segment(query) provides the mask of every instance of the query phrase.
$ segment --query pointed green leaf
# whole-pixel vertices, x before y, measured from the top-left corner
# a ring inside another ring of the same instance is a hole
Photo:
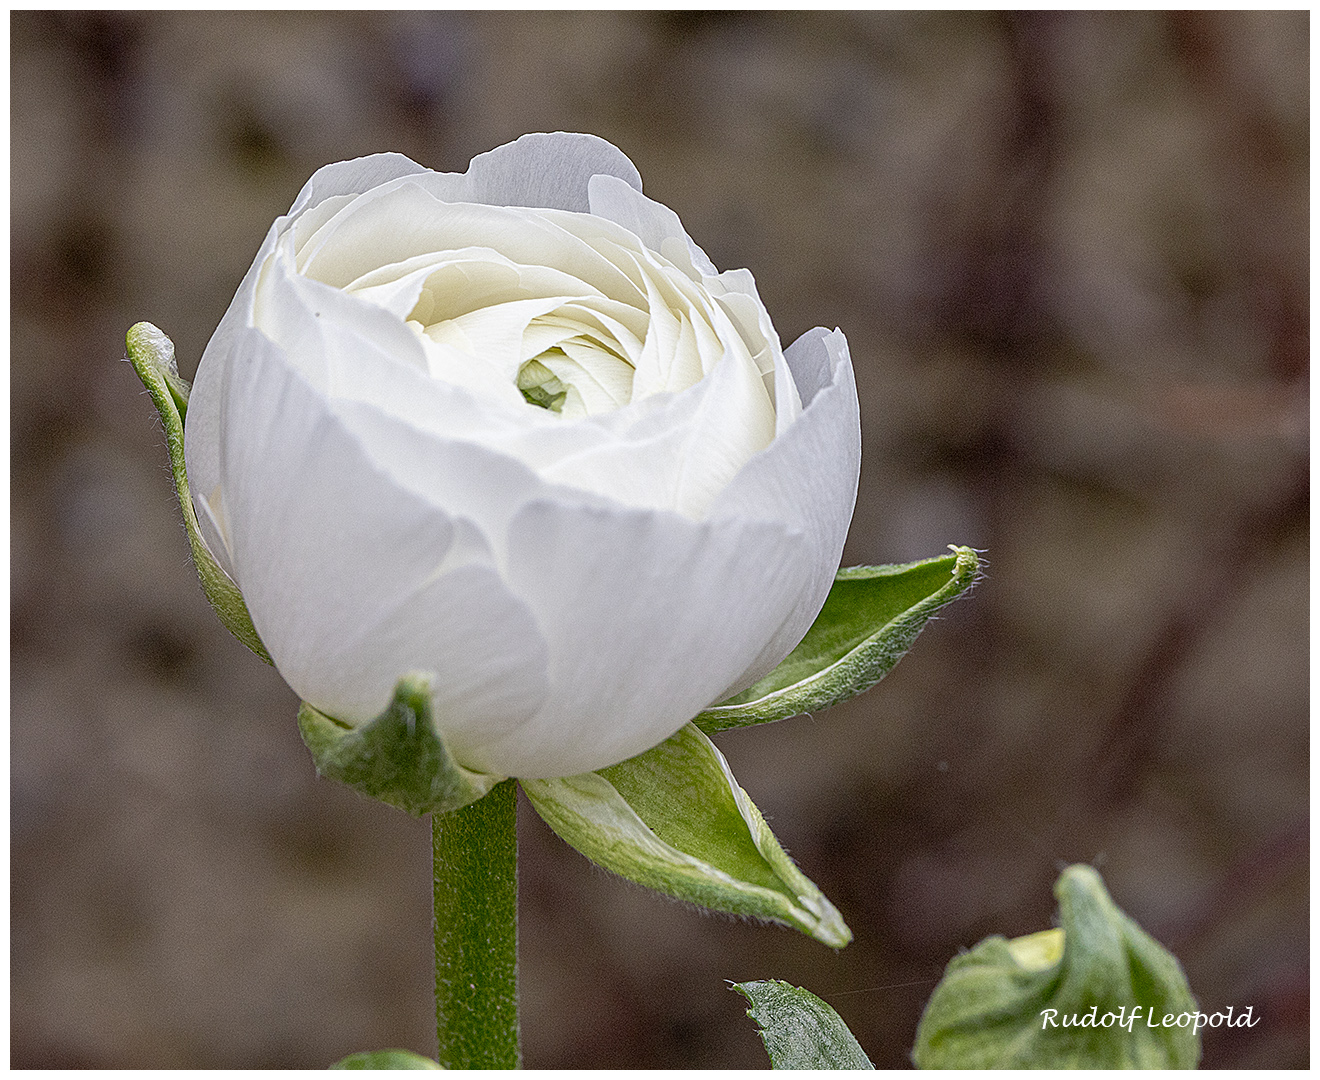
[[[184,450],[184,424],[190,387],[178,374],[173,342],[151,323],[139,322],[127,332],[127,357],[146,387],[159,414],[165,431],[176,493],[183,515],[194,563],[208,601],[229,631],[268,664],[272,662],[254,627],[240,592],[212,555],[203,539],[188,487]]]
[[[759,1025],[760,1033],[774,1069],[830,1069],[873,1070],[874,1066],[836,1011],[813,993],[778,980],[768,980],[731,984],[753,1005],[746,1013]]]
[[[556,779],[519,781],[535,809],[560,837],[599,866],[660,892],[710,909],[786,923],[832,947],[843,947],[852,937],[836,909],[788,857],[714,745],[690,723],[670,739],[642,755],[597,772]]]
[[[436,1061],[407,1050],[390,1049],[386,1050],[359,1052],[351,1054],[332,1065],[328,1068],[349,1070],[358,1069],[423,1069],[438,1070],[442,1068]]]
[[[730,728],[775,721],[803,713],[819,711],[868,690],[897,664],[934,612],[966,591],[978,577],[978,555],[968,547],[953,547],[953,554],[908,564],[840,569],[823,609],[801,642],[779,666],[747,690],[698,715],[693,722],[709,735]]]
[[[328,717],[304,701],[298,713],[299,730],[313,757],[319,774],[344,782],[362,793],[418,816],[455,810],[481,798],[504,778],[470,771],[454,762],[433,721],[430,679],[423,674],[406,675],[397,685],[393,702],[378,718],[355,728]]]
[[[1195,1068],[1201,1050],[1198,1030],[1210,1019],[1199,1011],[1178,961],[1114,904],[1095,869],[1078,864],[1064,871],[1055,887],[1062,927],[1011,940],[994,935],[950,962],[919,1023],[913,1057],[919,1068],[1144,1068],[1148,1069]]]

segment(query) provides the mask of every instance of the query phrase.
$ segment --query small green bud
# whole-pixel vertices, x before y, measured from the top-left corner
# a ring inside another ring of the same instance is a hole
[[[521,365],[517,379],[517,385],[526,400],[530,403],[554,412],[561,412],[567,396],[567,388],[550,370],[538,360],[534,358]]]
[[[1062,927],[1011,940],[995,935],[950,962],[919,1023],[913,1058],[919,1068],[1195,1068],[1200,1052],[1198,1009],[1178,961],[1112,902],[1097,871],[1087,865],[1066,868],[1055,887]]]
[[[347,1056],[329,1067],[331,1069],[353,1070],[358,1069],[420,1069],[438,1070],[443,1068],[433,1060],[408,1050],[391,1049],[387,1050],[358,1052]]]

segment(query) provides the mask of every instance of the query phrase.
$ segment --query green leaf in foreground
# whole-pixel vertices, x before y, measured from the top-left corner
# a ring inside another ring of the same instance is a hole
[[[184,423],[190,390],[189,384],[178,375],[173,342],[154,325],[140,321],[127,332],[127,357],[150,394],[164,427],[176,493],[183,516],[194,563],[208,601],[229,631],[268,664],[272,662],[254,627],[240,591],[213,556],[204,541],[189,490],[184,453]]]
[[[873,1066],[850,1031],[834,1009],[812,993],[779,980],[767,980],[732,984],[733,988],[744,995],[752,1005],[747,1015],[758,1023],[773,1069],[835,1069],[874,1070]]]
[[[387,1069],[423,1069],[438,1070],[443,1068],[433,1060],[407,1050],[389,1049],[387,1050],[358,1052],[349,1055],[329,1067],[331,1069],[368,1069],[372,1070]]]
[[[298,713],[299,730],[314,759],[318,773],[348,784],[363,794],[399,808],[415,816],[459,809],[486,795],[503,777],[472,772],[456,764],[433,723],[429,678],[415,673],[399,681],[392,703],[378,718],[354,728],[323,714],[304,701]]]
[[[908,564],[840,569],[823,609],[801,642],[779,666],[746,690],[698,715],[693,722],[709,735],[730,728],[775,721],[803,713],[819,711],[863,692],[884,677],[898,662],[936,611],[965,592],[976,580],[979,563],[976,553],[968,547],[953,547],[953,554]]]
[[[832,947],[842,947],[853,937],[835,908],[788,857],[714,745],[690,723],[665,742],[638,757],[596,772],[566,778],[519,781],[536,811],[561,838],[598,865],[649,888],[709,909],[785,923]]]
[[[1064,871],[1055,887],[1062,927],[1011,940],[995,935],[950,962],[919,1023],[913,1057],[919,1068],[1143,1068],[1150,1069],[1195,1068],[1200,1052],[1199,1027],[1205,1025],[1178,961],[1114,904],[1094,868],[1078,864]]]

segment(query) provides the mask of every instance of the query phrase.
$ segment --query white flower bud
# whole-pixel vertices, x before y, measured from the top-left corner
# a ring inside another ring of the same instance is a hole
[[[439,734],[458,765],[477,772],[524,777],[562,777],[611,765],[656,746],[704,708],[750,685],[787,656],[820,611],[834,577],[856,494],[860,454],[858,406],[845,340],[839,331],[812,330],[784,352],[747,271],[717,272],[670,211],[642,196],[636,170],[619,150],[590,135],[529,135],[474,160],[466,174],[436,174],[399,155],[378,155],[321,168],[271,230],[204,355],[189,399],[185,435],[188,482],[207,547],[241,592],[260,640],[291,687],[318,712],[355,726],[381,715],[407,672],[428,677]]]

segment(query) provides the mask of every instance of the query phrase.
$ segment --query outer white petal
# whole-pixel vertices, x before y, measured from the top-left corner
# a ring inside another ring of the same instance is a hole
[[[713,699],[797,607],[802,583],[810,577],[811,550],[802,535],[777,523],[748,522],[694,523],[668,513],[631,510],[549,484],[517,462],[469,443],[436,437],[367,404],[341,401],[329,405],[366,457],[401,487],[479,527],[510,588],[529,605],[548,645],[551,696],[535,715],[518,714],[514,723],[453,724],[444,731],[464,765],[505,775],[572,775],[622,760],[664,739]]]
[[[753,660],[763,642],[794,608],[811,553],[802,536],[777,523],[747,522],[694,523],[669,513],[545,501],[528,505],[514,520],[509,535],[508,580],[536,613],[551,647],[551,696],[537,715],[515,732],[494,736],[468,753],[476,763],[527,777],[571,775],[624,760],[664,740],[706,705]]]
[[[689,237],[678,216],[673,210],[642,195],[640,184],[630,185],[611,175],[599,175],[591,178],[589,186],[589,212],[617,223],[638,236],[647,248],[660,254],[697,280],[705,276],[716,276],[719,272],[699,246]]]
[[[590,211],[588,185],[594,175],[603,174],[616,177],[639,192],[642,186],[640,175],[626,155],[604,139],[588,134],[557,132],[529,134],[473,159],[467,172],[470,200],[495,205],[552,208],[584,213]]]
[[[218,459],[220,387],[236,337],[252,324],[252,307],[257,280],[267,257],[273,253],[281,236],[300,215],[328,199],[364,192],[388,180],[429,171],[403,154],[378,154],[328,165],[316,171],[303,187],[288,214],[274,222],[205,351],[193,385],[186,427],[186,459],[192,491],[205,495],[219,484]]]
[[[229,553],[229,543],[223,524],[223,495],[222,490],[218,484],[213,487],[209,497],[195,492],[192,495],[204,544],[219,564],[226,575],[233,579],[234,573]]]
[[[358,442],[330,412],[325,401],[287,363],[278,347],[253,329],[240,342],[227,377],[222,455],[224,491],[235,575],[257,629],[283,677],[302,698],[333,717],[356,723],[375,717],[388,702],[398,678],[409,671],[433,672],[440,728],[461,764],[475,765],[464,753],[475,733],[507,732],[535,714],[547,691],[547,649],[531,610],[506,589],[482,529],[469,520],[436,507],[399,486],[372,465]]]
[[[489,205],[550,208],[581,212],[589,212],[588,183],[593,175],[605,174],[618,178],[640,191],[641,177],[627,156],[607,141],[591,134],[559,132],[529,134],[473,158],[466,173],[438,173],[424,168],[404,156],[392,153],[372,155],[323,167],[307,182],[290,211],[291,216],[334,195],[363,192],[400,176],[424,173],[433,193],[449,202],[475,202]]]
[[[185,424],[185,457],[190,488],[196,501],[198,496],[209,497],[220,485],[220,414],[223,383],[236,341],[250,325],[257,280],[264,262],[278,244],[282,219],[278,219],[271,227],[257,255],[205,349],[192,384]],[[200,504],[196,504],[200,518],[205,516]]]
[[[800,395],[803,407],[809,406],[819,392],[838,380],[842,368],[848,368],[848,379],[852,378],[850,356],[846,340],[841,330],[828,331],[822,326],[804,333],[784,353]]]
[[[324,393],[336,394],[340,375],[351,378],[354,369],[387,370],[405,365],[424,372],[427,366],[424,349],[416,334],[400,319],[387,310],[289,270],[289,256],[282,250],[271,259],[260,285],[253,313],[254,325],[284,349],[286,354],[307,380]]]
[[[583,493],[554,487],[518,460],[473,442],[423,430],[369,402],[339,400],[329,404],[337,420],[351,433],[367,457],[378,470],[389,475],[397,485],[429,503],[476,524],[488,542],[495,563],[502,566],[507,560],[507,535],[517,513],[530,502],[548,498],[580,503],[592,501]]]
[[[292,218],[334,196],[360,194],[389,181],[404,176],[432,172],[400,153],[380,153],[327,165],[317,170],[300,191],[287,216]]]
[[[804,402],[804,411],[784,434],[751,460],[717,498],[709,514],[714,521],[726,516],[782,521],[803,531],[812,550],[812,571],[797,606],[747,670],[727,687],[721,698],[741,690],[774,668],[801,639],[824,605],[840,559],[856,499],[860,469],[861,447],[859,405],[846,340],[841,332],[817,328],[804,334],[784,353]]]

